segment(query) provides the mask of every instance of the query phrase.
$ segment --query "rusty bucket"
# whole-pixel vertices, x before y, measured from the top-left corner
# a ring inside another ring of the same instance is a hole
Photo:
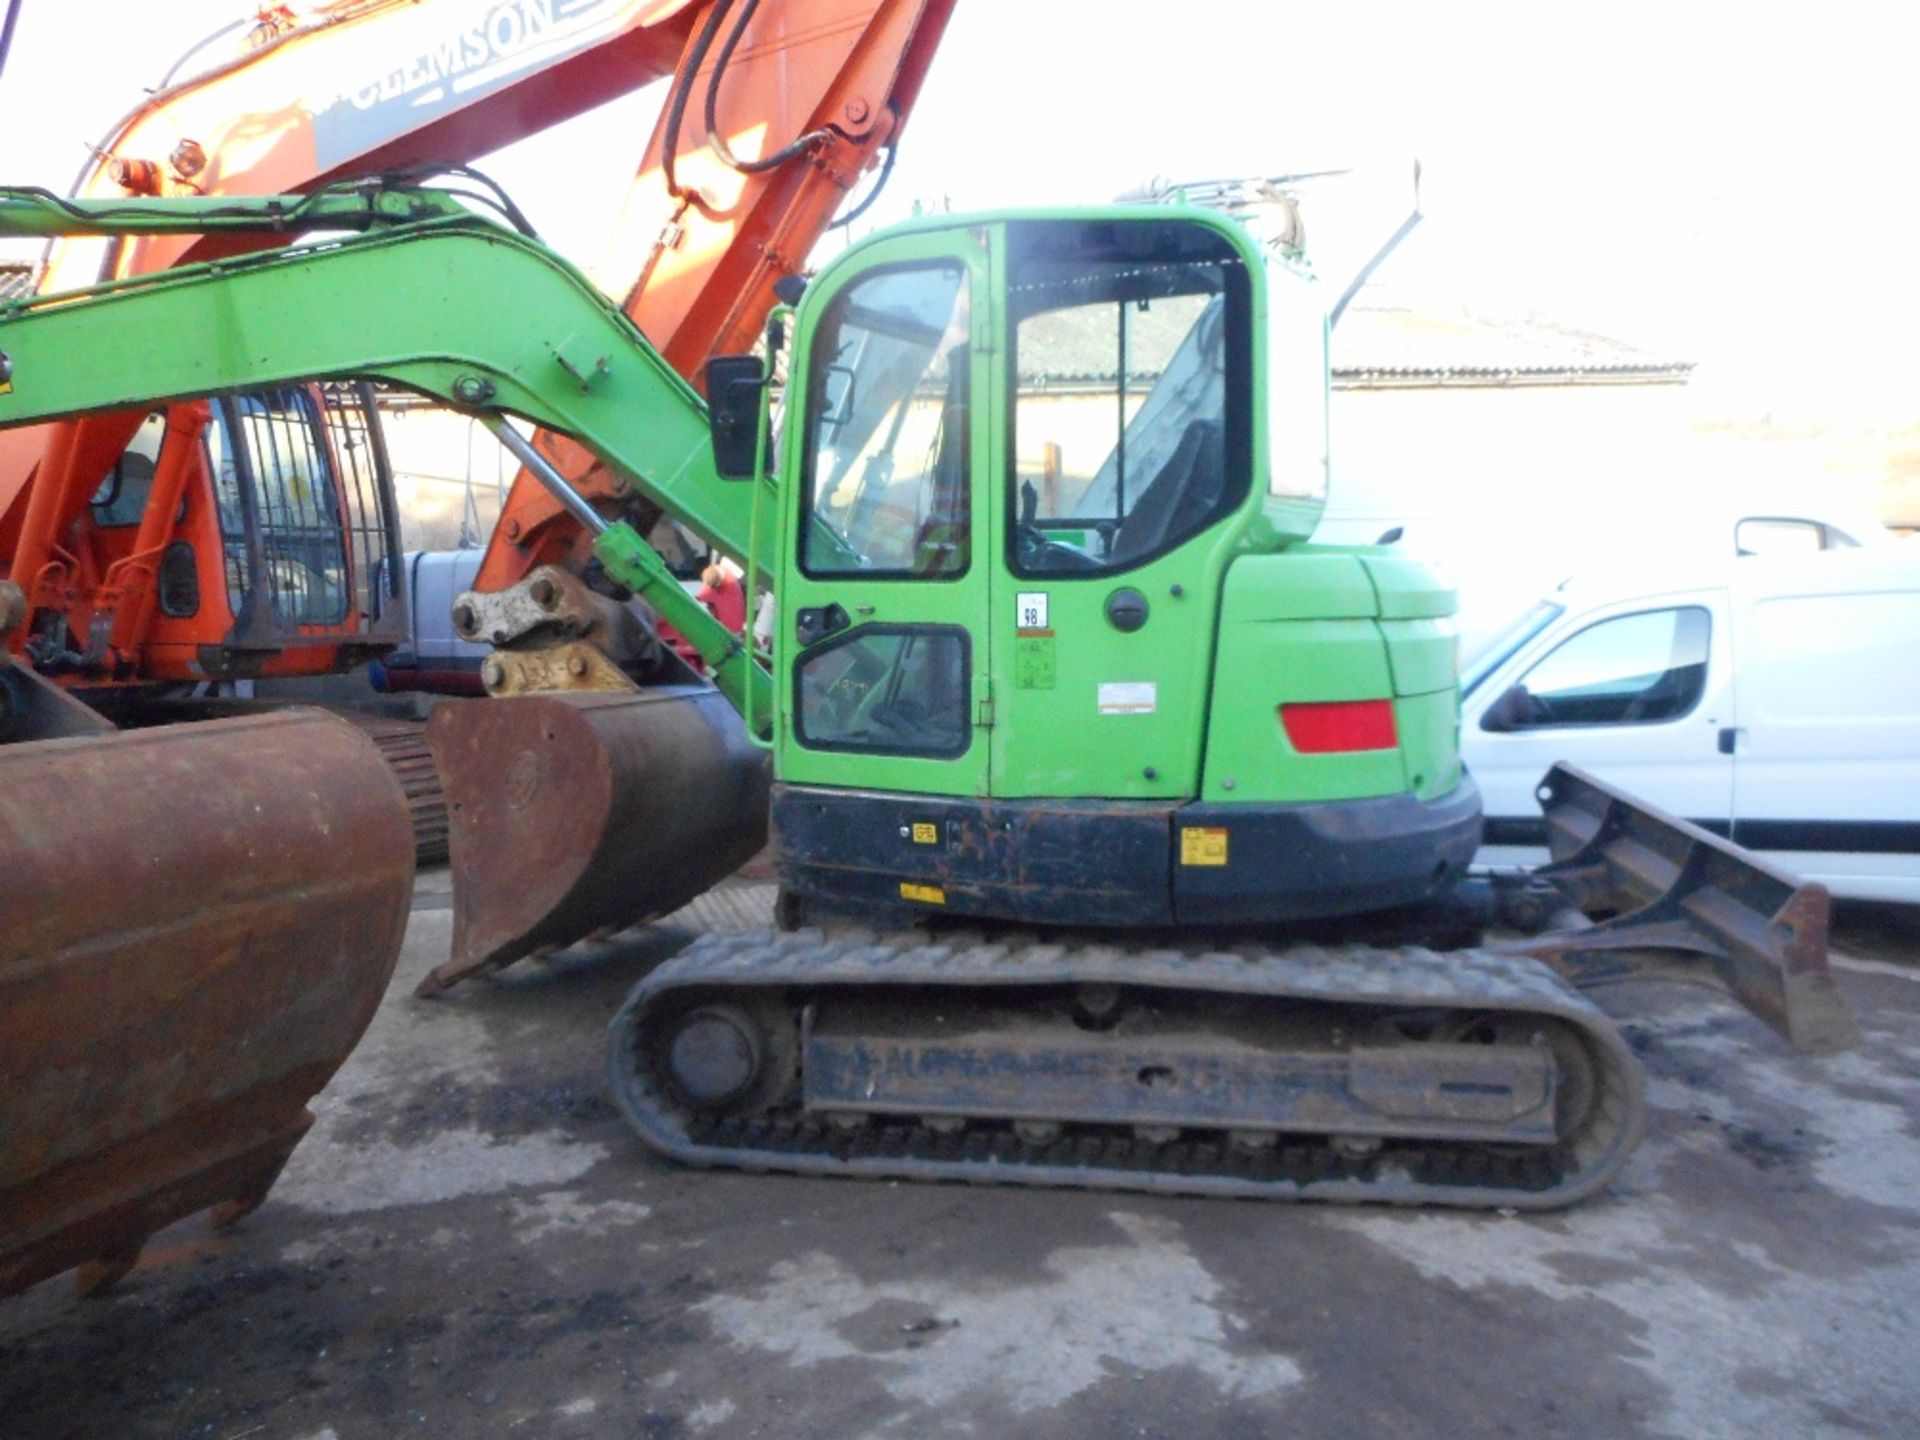
[[[295,711],[0,748],[0,1294],[9,1294],[79,1264],[83,1291],[123,1273],[153,1231],[209,1205],[228,1220],[260,1203],[312,1118],[306,1103],[338,1069],[367,1026],[394,968],[409,911],[413,858],[406,800],[373,744],[350,724],[317,711]]]
[[[675,910],[744,864],[766,843],[767,765],[724,696],[709,687],[676,686],[621,694],[560,694],[445,702],[432,713],[427,736],[448,798],[454,905],[453,956],[418,988],[428,995],[469,974]]]

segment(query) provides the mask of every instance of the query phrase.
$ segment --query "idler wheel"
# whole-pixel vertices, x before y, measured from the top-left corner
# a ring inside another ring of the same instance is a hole
[[[761,1070],[762,1050],[755,1026],[743,1015],[729,1007],[700,1008],[683,1017],[672,1032],[667,1058],[668,1073],[680,1098],[699,1108],[714,1108],[738,1099],[748,1091]]]
[[[778,1008],[707,1002],[698,1004],[656,1024],[649,1047],[656,1076],[676,1102],[706,1114],[738,1114],[760,1109],[781,1099],[794,1079],[795,1053],[791,1022]]]

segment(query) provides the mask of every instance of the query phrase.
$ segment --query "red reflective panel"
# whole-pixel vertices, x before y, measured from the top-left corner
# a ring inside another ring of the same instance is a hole
[[[1303,754],[1391,749],[1397,745],[1397,729],[1391,700],[1379,700],[1284,704],[1279,707],[1283,726],[1293,748]]]

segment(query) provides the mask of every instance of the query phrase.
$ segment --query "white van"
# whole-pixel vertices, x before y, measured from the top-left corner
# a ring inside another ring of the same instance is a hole
[[[1544,830],[1533,788],[1553,761],[1568,760],[1662,809],[1726,836],[1843,897],[1920,902],[1920,539],[1857,548],[1717,560],[1693,570],[1676,565],[1570,581],[1484,643],[1463,670],[1462,751],[1482,791],[1487,823],[1481,865],[1533,864],[1544,858]]]

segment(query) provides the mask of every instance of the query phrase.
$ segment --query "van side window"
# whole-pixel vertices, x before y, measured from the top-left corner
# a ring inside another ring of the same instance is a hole
[[[1520,681],[1529,702],[1510,722],[1513,730],[1554,726],[1664,723],[1685,715],[1697,705],[1705,688],[1711,621],[1707,609],[1691,606],[1643,612],[1604,620],[1577,632],[1534,665]]]

